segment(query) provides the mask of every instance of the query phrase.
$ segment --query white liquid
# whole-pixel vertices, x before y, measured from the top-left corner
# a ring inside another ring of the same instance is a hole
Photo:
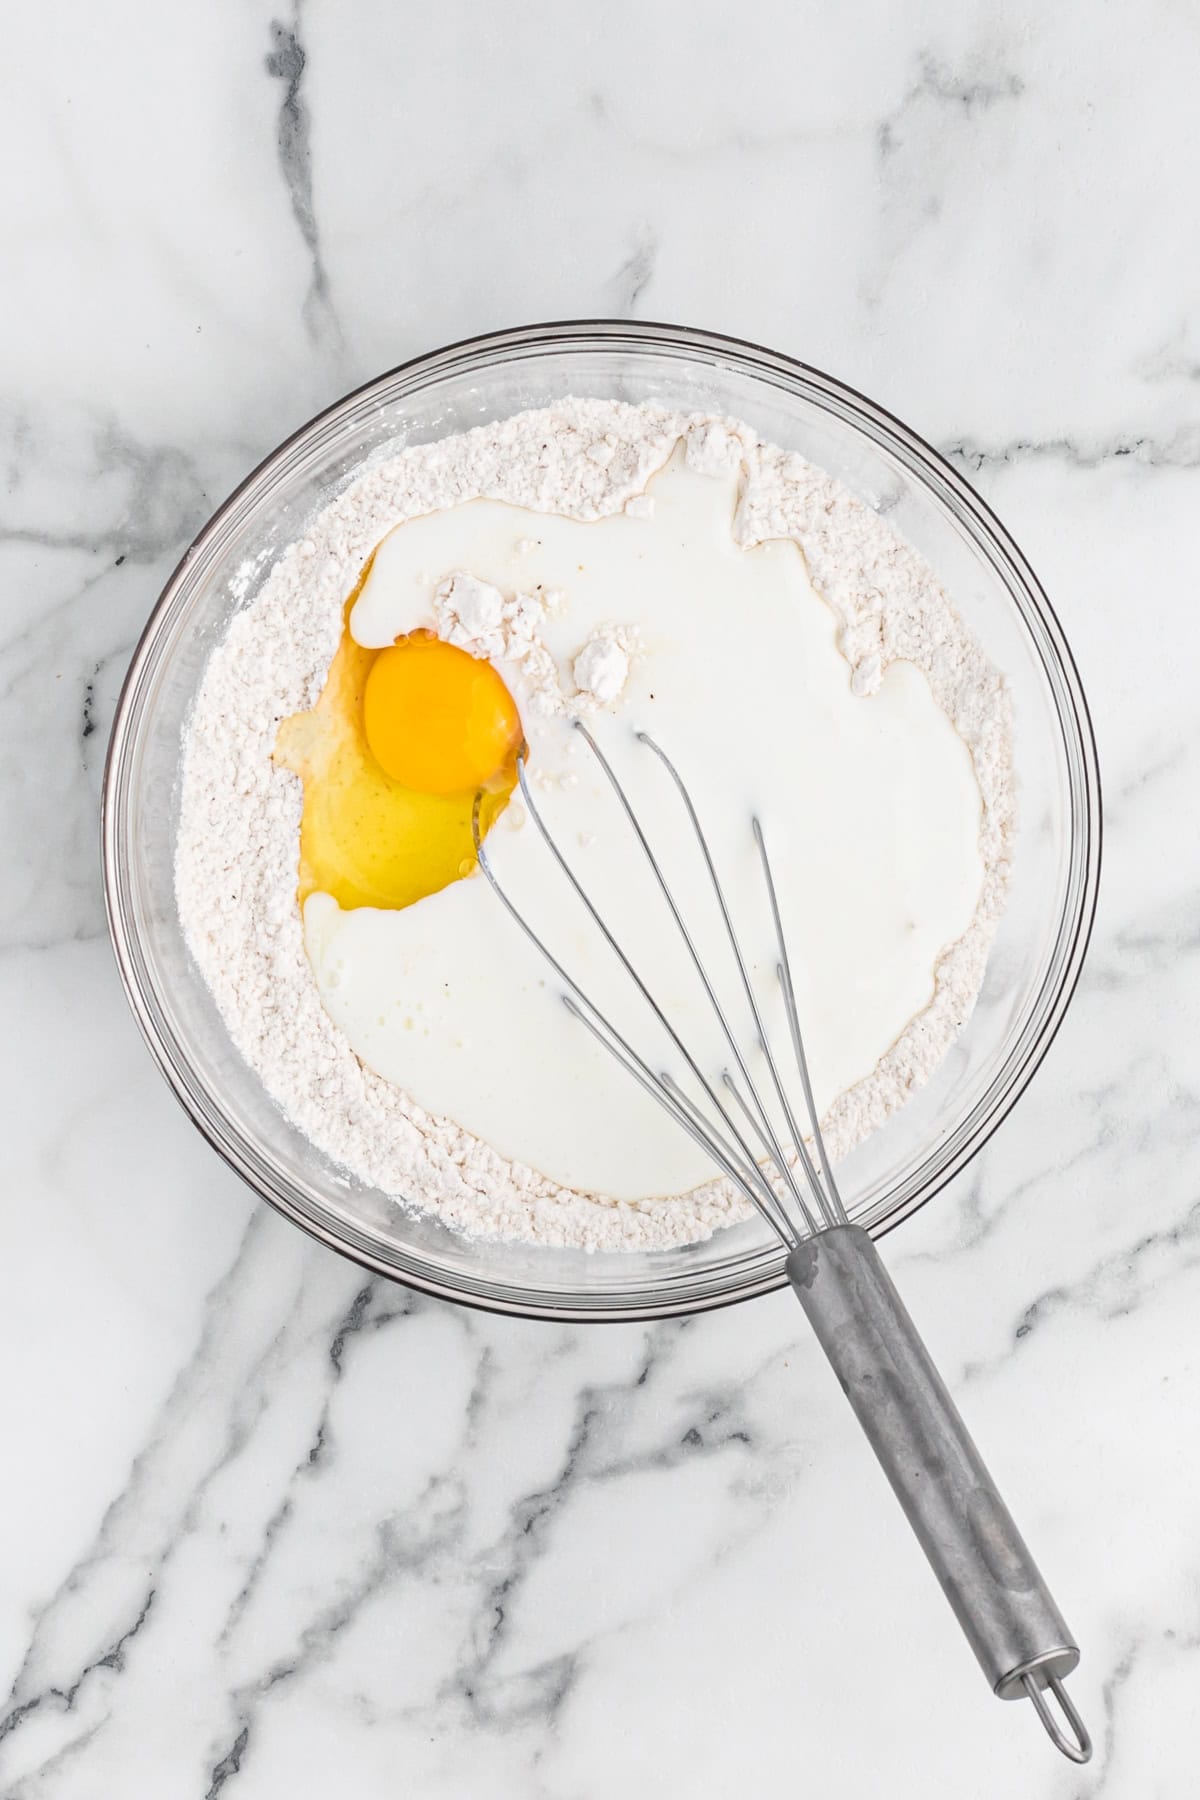
[[[617,704],[588,723],[636,804],[742,1044],[755,1036],[699,854],[669,776],[633,732],[649,731],[683,774],[702,820],[785,1080],[797,1088],[776,975],[777,955],[750,818],[762,819],[780,899],[819,1108],[863,1077],[932,996],[935,959],[969,925],[980,890],[979,797],[969,753],[913,665],[893,665],[874,697],[855,698],[830,613],[810,586],[799,548],[782,540],[746,552],[731,537],[736,483],[671,465],[653,480],[654,516],[581,523],[482,500],[407,523],[384,540],[350,622],[356,639],[373,647],[433,621],[432,593],[445,574],[463,569],[505,591],[562,588],[567,598],[542,633],[567,681],[577,652],[600,625],[637,624],[644,649]],[[341,910],[329,895],[311,895],[303,914],[308,953],[325,1006],[364,1062],[436,1113],[459,1122],[505,1155],[575,1189],[626,1199],[680,1193],[712,1177],[709,1159],[607,1055],[562,1004],[563,986],[478,874],[401,911]],[[732,1060],[648,866],[597,763],[569,722],[541,717],[522,704],[537,809],[716,1090]],[[668,1067],[698,1100],[702,1093],[554,864],[530,818],[514,830],[503,816],[486,843],[497,876],[575,978],[656,1070]],[[523,702],[520,664],[499,665],[516,698]],[[768,1075],[756,1053],[750,1072],[763,1085]]]

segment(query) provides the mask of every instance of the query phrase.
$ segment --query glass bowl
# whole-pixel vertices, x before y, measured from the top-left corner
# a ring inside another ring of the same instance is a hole
[[[924,555],[1014,692],[1019,813],[1011,895],[973,1018],[931,1082],[841,1167],[840,1180],[852,1216],[878,1236],[920,1207],[977,1152],[1025,1088],[1060,1023],[1080,971],[1096,903],[1101,837],[1098,765],[1084,694],[1063,633],[1031,569],[1003,527],[958,474],[901,422],[829,376],[771,351],[697,330],[633,322],[601,321],[533,326],[478,338],[420,357],[340,400],[279,447],[212,516],[167,583],[133,657],[113,726],[103,798],[104,877],[110,929],[129,1001],[156,1060],[198,1128],[257,1193],[322,1242],[381,1274],[443,1297],[528,1316],[604,1320],[662,1317],[747,1298],[783,1285],[783,1252],[756,1217],[704,1242],[667,1251],[592,1253],[465,1239],[432,1218],[346,1176],[292,1127],[233,1047],[184,941],[172,889],[182,733],[207,657],[238,607],[249,603],[278,555],[369,458],[576,394],[731,414],[827,470],[882,513]]]

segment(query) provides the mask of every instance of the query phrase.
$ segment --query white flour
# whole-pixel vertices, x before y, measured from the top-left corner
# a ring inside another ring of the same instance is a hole
[[[903,658],[923,668],[936,698],[972,752],[982,800],[980,847],[985,876],[974,920],[938,963],[934,997],[866,1078],[836,1100],[824,1123],[832,1153],[844,1156],[930,1076],[972,1010],[1006,889],[1013,822],[1009,699],[1003,680],[974,643],[926,564],[877,515],[801,457],[760,444],[747,426],[611,402],[571,400],[433,444],[406,449],[354,481],[280,558],[257,597],[237,615],[207,666],[185,742],[176,877],[177,902],[189,944],[238,1049],[289,1117],[319,1150],[361,1182],[432,1211],[463,1232],[557,1245],[646,1250],[696,1240],[744,1214],[744,1203],[720,1181],[668,1201],[621,1202],[564,1189],[528,1167],[513,1164],[451,1120],[434,1117],[360,1063],[321,1005],[306,957],[296,893],[301,784],[270,761],[279,721],[314,705],[341,634],[344,602],[371,551],[394,524],[482,496],[585,520],[653,505],[642,489],[684,436],[690,461],[710,470],[743,465],[745,486],[736,529],[740,542],[790,536],[801,546],[813,583],[841,621],[840,641],[858,694],[875,691],[889,662]],[[439,630],[482,654],[523,657],[547,710],[584,712],[619,694],[638,646],[635,626],[613,624],[575,657],[572,694],[536,638],[540,609],[554,606],[553,594],[510,599],[461,573],[443,583],[437,598]]]
[[[635,626],[608,626],[590,638],[573,661],[575,693],[564,688],[558,664],[538,635],[544,617],[556,610],[563,597],[557,589],[504,596],[500,590],[467,572],[457,571],[444,579],[435,591],[434,612],[440,636],[482,660],[519,662],[528,704],[545,715],[583,716],[613,702],[622,693],[639,642]]]

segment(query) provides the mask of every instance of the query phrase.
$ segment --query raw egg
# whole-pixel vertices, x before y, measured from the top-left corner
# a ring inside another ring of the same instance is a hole
[[[443,796],[476,791],[500,776],[513,761],[522,739],[517,707],[498,672],[490,664],[426,631],[407,635],[377,654],[366,676],[362,707],[363,727],[368,745],[385,774],[419,793]]]
[[[345,628],[315,708],[281,722],[273,759],[299,776],[303,784],[298,891],[301,904],[315,891],[330,893],[343,909],[406,907],[471,872],[475,865],[472,813],[476,794],[481,792],[480,825],[485,834],[506,804],[515,784],[522,729],[517,707],[500,674],[489,664],[427,632],[408,634],[382,650],[362,648]]]

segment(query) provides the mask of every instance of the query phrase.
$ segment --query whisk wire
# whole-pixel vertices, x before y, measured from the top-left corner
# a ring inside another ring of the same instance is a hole
[[[806,1106],[813,1126],[813,1134],[834,1215],[830,1223],[848,1223],[848,1218],[828,1158],[816,1108],[799,1022],[785,934],[772,871],[760,822],[756,817],[752,822],[752,828],[759,851],[778,945],[780,960],[777,970]],[[811,1164],[806,1164],[811,1179],[820,1192]],[[801,1149],[807,1161],[807,1152]]]
[[[798,1247],[800,1240],[794,1228],[781,1198],[776,1192],[770,1180],[768,1171],[773,1162],[764,1134],[754,1117],[745,1106],[739,1093],[733,1088],[734,1095],[745,1113],[748,1123],[763,1145],[767,1160],[768,1170],[756,1161],[753,1166],[761,1186],[771,1196],[772,1210],[768,1220],[789,1249]],[[671,1091],[683,1107],[703,1122],[702,1116],[691,1100],[677,1085],[668,1073],[664,1072],[661,1077],[664,1086]],[[709,1126],[714,1136],[719,1135]]]
[[[783,1230],[765,1203],[770,1190],[757,1166],[744,1164],[722,1137],[666,1076],[657,1076],[633,1053],[622,1049],[623,1041],[590,1000],[581,992],[582,1006],[569,994],[563,996],[563,1005],[597,1040],[601,1045],[706,1153],[774,1230],[782,1235]],[[500,892],[492,873],[488,877],[496,891]],[[590,1006],[595,1018],[583,1009]],[[794,1248],[796,1239],[788,1239]]]
[[[598,1041],[710,1157],[790,1249],[797,1242],[794,1232],[782,1230],[777,1216],[778,1200],[771,1186],[720,1104],[715,1102],[745,1156],[734,1161],[724,1149],[724,1141],[698,1113],[694,1122],[647,1064],[557,958],[525,918],[496,877],[483,846],[479,820],[480,796],[476,796],[472,811],[472,832],[479,868],[508,913],[570,991],[563,999],[569,1011],[591,1031]],[[656,1004],[614,940],[612,945],[653,1008]]]
[[[760,1136],[769,1139],[769,1155],[786,1184],[809,1229],[815,1229],[807,1204],[768,1113],[757,1092],[736,1034],[732,1029],[661,866],[622,785],[593,736],[580,721],[575,724],[613,788],[651,868],[761,1120]],[[656,755],[670,775],[687,812],[717,900],[758,1035],[788,1127],[796,1144],[803,1144],[774,1061],[734,927],[699,818],[688,791],[674,764],[648,734],[639,731],[636,738]]]
[[[759,1043],[804,1174],[823,1214],[827,1212],[822,1191],[793,1111],[787,1089],[780,1076],[756,996],[708,843],[691,796],[674,763],[649,735],[639,731],[637,739],[653,751],[668,772],[684,804],[712,884],[757,1033]],[[773,1133],[773,1157],[784,1173],[811,1230],[818,1229],[808,1213],[802,1191],[792,1175],[790,1163],[783,1158]],[[774,891],[759,821],[755,818],[752,823],[763,860],[773,900]],[[804,1089],[811,1124],[819,1138],[819,1125],[809,1086]],[[756,1106],[766,1115],[739,1055],[738,1062]],[[777,936],[782,936],[776,909]]]
[[[761,1144],[765,1156],[774,1164],[775,1158],[768,1138],[758,1121],[748,1102],[739,1089],[730,1072],[726,1070],[723,1074],[723,1080]],[[801,1192],[794,1180],[788,1184],[796,1198],[808,1232],[816,1232],[818,1226]]]
[[[751,1166],[756,1166],[755,1158],[698,1062],[601,914],[547,827],[529,787],[524,757],[520,756],[517,767],[521,790],[531,817],[543,841],[605,940],[616,955],[628,975],[715,1108]],[[589,733],[583,734],[607,770],[606,765]],[[478,838],[477,807],[473,817],[473,834]],[[636,818],[630,813],[634,828],[641,834]],[[599,1010],[588,1000],[591,1010],[599,1016]],[[772,1197],[774,1192],[765,1184]],[[477,843],[477,855],[481,854]]]

